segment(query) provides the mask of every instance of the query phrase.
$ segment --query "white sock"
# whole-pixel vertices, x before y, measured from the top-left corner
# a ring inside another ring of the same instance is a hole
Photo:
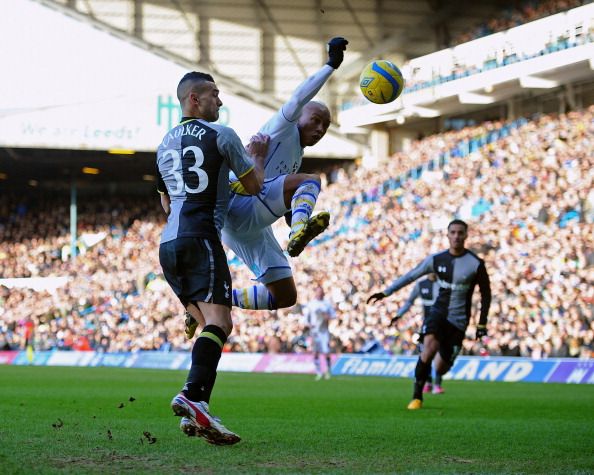
[[[264,285],[259,284],[253,286],[241,289],[233,289],[232,294],[232,301],[234,306],[244,309],[259,310],[272,310],[276,308],[276,303],[273,297]]]
[[[312,180],[306,180],[300,184],[292,198],[291,203],[292,216],[291,223],[291,235],[302,229],[309,219],[313,211],[321,188],[319,182]]]

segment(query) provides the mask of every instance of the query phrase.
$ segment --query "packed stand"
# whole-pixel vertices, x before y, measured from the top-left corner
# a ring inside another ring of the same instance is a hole
[[[225,351],[266,352],[308,351],[301,304],[308,303],[319,284],[336,307],[337,317],[330,325],[335,352],[384,352],[409,355],[417,351],[416,341],[421,324],[420,303],[394,327],[387,325],[412,290],[412,285],[375,305],[365,305],[367,297],[419,263],[426,255],[447,248],[444,227],[456,215],[470,224],[469,246],[487,261],[493,296],[487,336],[482,342],[465,341],[464,353],[542,357],[590,357],[594,335],[594,185],[594,107],[587,111],[555,117],[547,116],[507,128],[501,123],[488,123],[419,140],[404,153],[396,154],[378,169],[332,170],[317,206],[332,211],[331,228],[292,263],[299,294],[297,306],[272,312],[233,310],[235,326]],[[68,283],[39,290],[0,287],[0,348],[22,349],[33,327],[32,340],[37,350],[56,348],[104,351],[185,350],[192,346],[183,333],[183,309],[161,277],[157,249],[164,218],[156,193],[152,204],[145,198],[80,199],[79,235],[98,236],[99,242],[85,246],[79,239],[81,253],[74,262],[69,259],[68,197],[32,197],[29,203],[14,195],[3,201],[0,217],[0,278],[67,277]],[[251,284],[252,275],[230,255],[235,288]],[[282,240],[289,230],[280,221],[275,229]]]
[[[581,6],[589,2],[585,0],[528,0],[522,2],[517,6],[504,9],[501,14],[473,27],[455,38],[449,46],[453,46],[467,42],[499,32],[508,30],[517,26]]]

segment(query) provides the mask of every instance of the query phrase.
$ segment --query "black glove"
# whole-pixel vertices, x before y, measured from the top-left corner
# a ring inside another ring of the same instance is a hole
[[[393,317],[390,322],[390,326],[393,326],[401,317],[401,315],[397,314]]]
[[[286,224],[291,228],[292,220],[292,210],[289,210],[284,216]]]
[[[380,293],[375,293],[370,296],[367,301],[367,304],[372,303],[374,303],[381,300],[385,298],[387,296],[382,292],[378,292]]]
[[[341,37],[333,37],[328,43],[328,60],[327,64],[336,70],[340,66],[343,60],[344,56],[343,52],[346,50],[346,46],[348,42],[345,38]]]
[[[480,323],[477,327],[476,332],[476,340],[479,340],[483,337],[487,335],[487,332],[486,325],[480,325]]]

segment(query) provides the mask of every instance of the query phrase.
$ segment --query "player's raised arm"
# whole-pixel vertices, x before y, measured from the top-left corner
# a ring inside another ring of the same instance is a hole
[[[396,323],[396,321],[402,317],[413,305],[416,298],[420,296],[420,289],[419,282],[417,282],[408,298],[402,307],[398,309],[395,316],[390,320],[390,326]]]
[[[399,290],[424,275],[434,272],[433,265],[433,255],[423,260],[419,265],[404,275],[397,279],[389,286],[381,292],[373,294],[369,297],[367,303],[373,303],[389,296],[396,291]]]
[[[328,61],[321,69],[309,77],[295,89],[291,97],[281,108],[282,114],[286,120],[292,122],[298,119],[304,106],[316,95],[331,75],[333,71],[339,67],[342,62],[348,41],[341,37],[335,37],[330,40],[328,44]]]
[[[260,134],[253,136],[249,146],[253,155],[251,159],[236,133],[227,126],[221,129],[217,138],[217,145],[220,152],[229,162],[229,166],[238,178],[248,194],[255,195],[261,191],[264,180],[264,160],[268,150],[269,138],[268,136]]]

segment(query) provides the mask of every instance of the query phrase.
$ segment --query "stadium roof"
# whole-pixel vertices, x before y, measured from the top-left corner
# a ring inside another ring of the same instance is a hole
[[[325,42],[334,35],[349,38],[349,52],[337,78],[327,89],[327,103],[337,106],[341,96],[357,85],[355,79],[369,59],[381,57],[399,62],[444,48],[451,37],[494,15],[511,2],[506,0],[456,1],[430,0],[304,0],[289,2],[281,0],[35,0],[40,3],[55,8],[188,67],[208,70],[233,93],[241,95],[257,103],[276,108],[290,93],[297,84],[314,71],[325,61]]]

